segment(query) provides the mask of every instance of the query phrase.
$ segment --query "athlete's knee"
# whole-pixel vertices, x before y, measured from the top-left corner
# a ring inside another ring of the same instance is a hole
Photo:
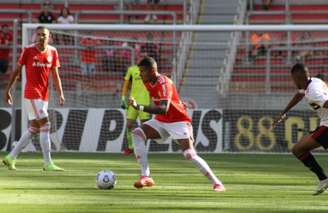
[[[310,152],[310,150],[306,149],[307,148],[300,146],[302,145],[296,144],[292,147],[291,152],[292,150],[292,152],[297,158],[301,156],[306,153]]]
[[[48,117],[43,117],[45,118],[42,118],[38,120],[37,121],[40,126],[43,126],[44,124],[49,122],[49,121]]]
[[[49,121],[45,123],[40,126],[40,130],[41,132],[45,132],[50,131],[51,124]]]
[[[194,159],[197,155],[196,151],[194,149],[190,148],[188,149],[186,149],[183,153],[184,157],[188,160],[190,160]]]
[[[299,146],[296,144],[292,147],[291,152],[296,156],[298,156],[300,151]]]
[[[33,135],[39,133],[40,129],[38,127],[34,126],[31,125],[28,129],[29,132]]]
[[[139,127],[135,128],[132,132],[133,136],[136,137],[137,137],[145,141],[147,140],[146,134],[145,133],[142,128]]]
[[[134,123],[132,122],[127,122],[127,128],[131,130],[133,129],[134,125]]]

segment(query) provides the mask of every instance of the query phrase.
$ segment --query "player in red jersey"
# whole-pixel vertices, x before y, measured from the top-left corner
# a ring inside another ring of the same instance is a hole
[[[62,106],[65,100],[58,71],[59,63],[58,53],[55,47],[48,45],[50,31],[47,28],[40,26],[36,30],[37,34],[36,43],[25,47],[21,54],[17,64],[17,67],[10,80],[5,93],[5,101],[11,105],[12,103],[11,89],[21,74],[22,66],[25,66],[26,70],[26,81],[24,93],[24,100],[22,105],[26,110],[28,114],[29,124],[30,124],[28,130],[22,134],[21,138],[11,152],[4,158],[3,163],[9,168],[7,169],[15,170],[15,159],[24,147],[26,147],[32,136],[40,132],[40,142],[43,154],[44,162],[45,163],[43,169],[46,171],[61,171],[63,169],[55,165],[51,159],[50,124],[47,111],[48,105],[48,87],[49,73],[51,72],[56,87],[59,93],[59,102]]]
[[[141,176],[138,181],[133,185],[137,188],[141,188],[145,186],[151,187],[155,184],[153,180],[150,176],[150,170],[148,165],[147,152],[145,144],[147,139],[151,139],[164,141],[170,136],[177,142],[182,150],[184,155],[187,160],[191,160],[194,165],[213,183],[213,190],[219,192],[226,191],[222,183],[215,175],[206,162],[202,158],[198,156],[193,145],[193,132],[191,123],[191,119],[187,114],[186,107],[181,101],[173,82],[167,77],[158,73],[157,69],[157,65],[154,59],[150,57],[146,57],[138,63],[141,77],[155,105],[145,106],[138,104],[131,96],[129,99],[129,105],[140,111],[144,111],[152,114],[156,114],[154,118],[144,123],[133,131],[133,139],[136,157],[141,167]]]

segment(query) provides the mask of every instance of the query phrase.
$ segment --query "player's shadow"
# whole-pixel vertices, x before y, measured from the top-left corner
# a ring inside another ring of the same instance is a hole
[[[22,187],[5,187],[7,188],[2,188],[0,189],[7,190],[16,190],[33,191],[45,190],[48,191],[65,191],[69,190],[71,191],[90,190],[100,190],[95,187],[74,187],[76,188],[70,187],[64,187],[60,188],[52,187],[30,187],[26,188]]]

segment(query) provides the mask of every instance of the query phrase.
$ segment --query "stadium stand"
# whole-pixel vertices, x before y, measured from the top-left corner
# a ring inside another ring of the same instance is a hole
[[[237,55],[231,79],[230,90],[231,93],[247,93],[252,92],[259,93],[263,92],[270,93],[278,93],[291,92],[294,88],[289,78],[289,68],[292,62],[301,60],[308,65],[313,75],[319,74],[324,72],[326,62],[327,58],[325,52],[321,48],[327,46],[327,33],[319,32],[300,32],[290,33],[290,41],[288,41],[288,36],[286,33],[274,32],[269,32],[272,39],[270,50],[264,52],[255,59],[250,59],[249,54],[251,47],[249,45],[251,33],[243,35],[244,44],[240,45]],[[321,24],[327,22],[328,12],[328,4],[324,2],[320,4],[304,4],[302,5],[292,4],[288,6],[279,2],[273,4],[268,10],[263,11],[261,5],[255,4],[252,10],[248,10],[248,18],[245,23],[254,24],[283,24],[287,23],[300,24]],[[314,48],[312,51],[302,50],[307,48]],[[288,46],[288,42],[290,42],[290,46]]]
[[[217,100],[212,98],[217,96],[218,71],[223,67],[223,63],[227,49],[229,49],[229,42],[231,39],[231,32],[197,32],[193,34],[193,44],[191,48],[191,54],[184,70],[185,76],[180,84],[181,95],[187,97],[192,97],[197,104],[205,107],[209,107],[217,105]],[[201,3],[198,21],[198,24],[233,24],[241,12],[239,10],[240,1],[236,0],[226,1],[206,0]]]
[[[82,3],[78,1],[70,1],[69,8],[71,12],[75,17],[76,23],[100,23],[104,24],[117,23],[143,23],[145,14],[151,12],[149,7],[142,3],[138,5],[129,3],[125,4],[124,8],[137,14],[141,12],[145,13],[131,18],[130,14],[121,15],[120,1],[107,1],[107,3],[94,1],[86,3]],[[36,23],[40,10],[41,5],[40,2],[31,3],[28,1],[22,1],[18,3],[13,2],[9,3],[5,1],[0,3],[0,15],[1,23],[7,23],[11,28],[13,24],[12,20],[17,19],[19,24],[31,22]],[[63,86],[70,90],[76,90],[76,84],[72,83],[84,79],[80,75],[80,65],[76,61],[75,51],[66,47],[62,50],[60,44],[54,41],[58,49],[62,53],[60,56],[62,61],[65,62],[62,67],[63,79],[70,78],[63,81],[69,83]],[[183,1],[162,1],[156,10],[160,13],[156,22],[157,24],[174,23],[182,23],[184,19],[184,14]],[[97,70],[100,70],[99,75],[94,77],[95,81],[104,80],[105,82],[109,78],[117,83],[108,86],[112,88],[103,87],[101,82],[88,85],[97,85],[93,88],[96,92],[110,89],[115,94],[119,88],[118,84],[121,80],[121,76],[109,76],[105,78],[103,74],[107,72],[109,67],[104,65],[101,59],[97,65]],[[118,34],[111,32],[100,32],[93,36],[99,36],[105,38],[134,40],[141,41],[145,41],[146,37],[146,33],[123,33]],[[160,66],[162,71],[169,74],[172,67],[166,63],[173,55],[171,44],[167,45],[160,45],[159,55],[161,55]],[[172,41],[172,35],[164,32],[156,35],[156,41],[161,42]],[[62,4],[54,3],[52,11],[56,18],[59,16],[60,10],[65,6]],[[10,72],[4,75],[0,75],[0,88],[4,88],[5,85],[10,76]],[[107,51],[99,51],[102,53],[97,57],[104,58]],[[21,32],[19,28],[18,35],[18,45],[21,41]],[[124,59],[118,58],[117,60],[119,64],[125,64]],[[123,45],[123,42],[111,42],[111,45]],[[125,67],[116,67],[116,69],[121,69],[122,73]],[[9,64],[9,70],[11,70],[12,64]],[[180,34],[176,34],[178,40]],[[175,21],[171,14],[174,14]],[[136,43],[131,42],[133,46]],[[19,48],[18,53],[21,52]]]

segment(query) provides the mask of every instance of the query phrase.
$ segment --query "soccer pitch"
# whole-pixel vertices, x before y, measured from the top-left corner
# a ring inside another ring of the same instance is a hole
[[[211,186],[205,177],[189,162],[180,154],[150,154],[150,161],[152,176],[156,183],[156,187],[138,190],[132,186],[139,173],[139,168],[133,156],[126,157],[119,154],[96,154],[62,153],[53,155],[55,162],[67,170],[63,172],[45,172],[41,170],[43,161],[41,154],[21,154],[17,164],[18,171],[9,171],[2,165],[0,175],[0,212],[41,213],[59,212],[63,213],[106,212],[206,212],[236,212],[240,213],[271,212],[323,213],[328,211],[328,192],[318,196],[311,195],[317,183],[315,177],[300,163],[290,155],[257,155],[235,154],[220,154],[202,155],[225,184],[227,191],[223,193],[216,193],[212,191]],[[97,172],[103,169],[111,169],[118,175],[118,182],[114,190],[99,190],[95,188],[95,177]],[[317,157],[324,168],[328,169],[328,156],[322,155]],[[5,153],[1,153],[1,159]]]

